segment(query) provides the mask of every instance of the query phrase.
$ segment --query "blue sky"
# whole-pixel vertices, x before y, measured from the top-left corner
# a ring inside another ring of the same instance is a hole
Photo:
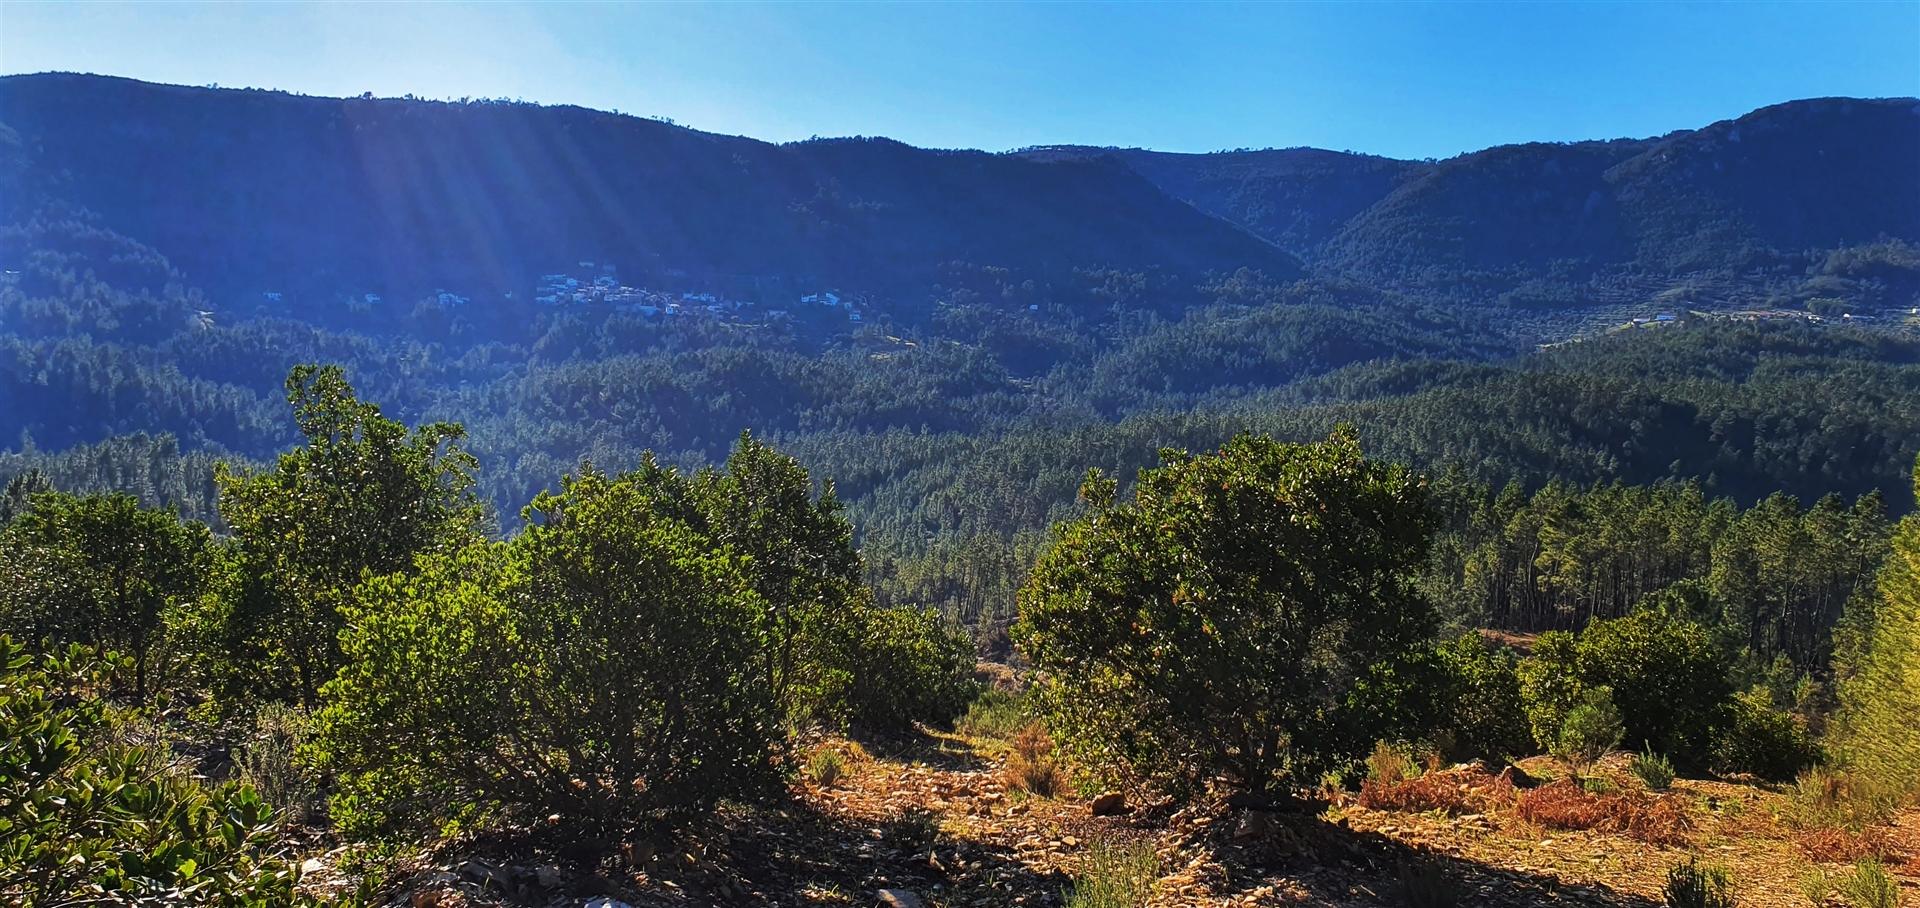
[[[279,88],[313,94],[509,97],[665,116],[698,128],[779,141],[822,135],[887,135],[919,145],[994,149],[1063,142],[1180,150],[1307,145],[1408,157],[1441,156],[1507,142],[1649,135],[1701,125],[1786,99],[1830,95],[1920,95],[1920,0],[1879,3],[1283,3],[649,4],[47,3],[0,1],[0,72],[86,71],[167,82]]]

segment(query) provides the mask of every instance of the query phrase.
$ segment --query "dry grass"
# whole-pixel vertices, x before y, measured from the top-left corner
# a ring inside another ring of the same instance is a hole
[[[1479,769],[1458,770],[1433,770],[1416,778],[1385,782],[1370,779],[1363,783],[1358,799],[1360,804],[1371,809],[1399,811],[1438,811],[1453,815],[1487,812],[1513,803],[1515,789],[1508,774],[1496,776]]]
[[[1823,827],[1801,831],[1795,838],[1795,843],[1808,858],[1817,863],[1850,863],[1862,860],[1872,860],[1897,864],[1906,856],[1903,850],[1885,827],[1868,827],[1857,831],[1841,827]]]
[[[1059,764],[1053,755],[1054,745],[1043,725],[1033,721],[1013,737],[1011,752],[1003,769],[1005,781],[1008,787],[1042,797],[1054,797],[1065,788],[1065,780]]]
[[[1568,830],[1588,830],[1621,834],[1650,844],[1683,845],[1687,843],[1695,825],[1682,798],[1672,795],[1650,797],[1637,791],[1623,790],[1597,795],[1570,781],[1562,780],[1517,795],[1514,812],[1523,820],[1546,828]]]

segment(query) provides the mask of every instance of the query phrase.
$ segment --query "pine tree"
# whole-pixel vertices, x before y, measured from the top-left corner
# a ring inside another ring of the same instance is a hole
[[[1912,727],[1913,716],[1920,715],[1920,516],[1909,516],[1899,523],[1879,579],[1881,598],[1865,634],[1866,645],[1853,674],[1841,688],[1842,710],[1833,730],[1838,752],[1850,770],[1895,797],[1910,797],[1920,791],[1920,735]],[[1916,465],[1916,490],[1920,492],[1920,465]]]

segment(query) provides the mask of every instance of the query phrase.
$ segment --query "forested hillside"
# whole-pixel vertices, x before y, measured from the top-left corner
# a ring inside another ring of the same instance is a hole
[[[1500,147],[1434,163],[1302,149],[1193,156],[1061,146],[1006,154],[920,150],[879,138],[770,144],[610,113],[515,103],[316,98],[46,74],[0,79],[0,728],[37,756],[0,759],[0,899],[51,905],[113,897],[229,904],[350,904],[352,889],[415,908],[616,895],[632,904],[847,904],[907,882],[949,904],[1005,904],[1118,890],[1214,905],[1250,889],[1348,905],[1363,878],[1410,904],[1651,906],[1674,892],[1894,886],[1920,864],[1911,829],[1916,454],[1920,452],[1920,125],[1913,100],[1794,102],[1670,137]]]

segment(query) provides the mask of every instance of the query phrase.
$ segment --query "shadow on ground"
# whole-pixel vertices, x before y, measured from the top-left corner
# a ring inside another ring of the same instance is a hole
[[[1569,883],[1547,875],[1494,866],[1414,846],[1379,834],[1347,829],[1307,814],[1267,814],[1254,817],[1265,834],[1240,840],[1231,833],[1245,813],[1237,811],[1227,819],[1212,825],[1197,841],[1212,856],[1215,873],[1207,881],[1214,904],[1300,904],[1349,906],[1453,905],[1470,906],[1590,906],[1594,908],[1661,908],[1659,901],[1597,885]],[[1271,903],[1261,898],[1271,890],[1275,894]],[[1191,904],[1210,904],[1203,898]]]

